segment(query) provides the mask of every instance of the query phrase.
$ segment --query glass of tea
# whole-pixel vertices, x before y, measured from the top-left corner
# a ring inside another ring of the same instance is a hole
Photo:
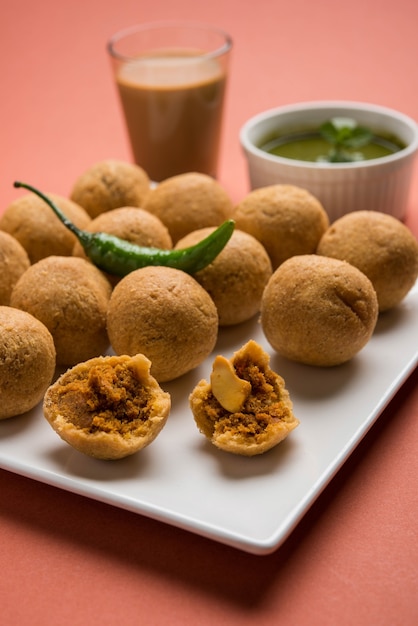
[[[196,23],[160,22],[137,25],[119,32],[109,40],[108,49],[135,162],[145,170],[153,181],[159,182],[171,176],[187,172],[201,172],[216,178],[229,59],[232,43],[230,35],[216,28]]]

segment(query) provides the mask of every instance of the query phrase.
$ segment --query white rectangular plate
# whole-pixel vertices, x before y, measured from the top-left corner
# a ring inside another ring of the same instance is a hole
[[[264,455],[247,459],[219,451],[198,432],[188,405],[188,396],[197,381],[210,375],[213,355],[194,371],[171,383],[162,386],[172,394],[172,412],[164,429],[149,447],[131,457],[118,461],[98,461],[85,456],[71,448],[58,437],[43,417],[41,405],[25,415],[0,422],[0,467],[45,483],[159,520],[254,554],[267,554],[279,547],[360,441],[418,363],[418,288],[417,284],[398,308],[380,316],[374,335],[368,344],[351,362],[339,367],[327,369],[309,367],[287,361],[275,354],[266,341],[257,320],[221,331],[215,352],[229,357],[252,337],[270,353],[272,368],[283,376],[290,393],[300,425],[286,440]]]

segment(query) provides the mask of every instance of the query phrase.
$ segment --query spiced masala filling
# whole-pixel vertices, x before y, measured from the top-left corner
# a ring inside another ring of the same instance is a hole
[[[214,359],[210,383],[203,380],[198,383],[190,396],[190,404],[198,428],[215,446],[234,453],[250,456],[263,453],[284,439],[299,423],[293,413],[293,406],[283,379],[269,367],[269,355],[252,339],[229,360],[222,356],[218,356]]]
[[[259,365],[244,358],[234,361],[234,367],[239,378],[248,381],[251,386],[251,393],[245,401],[240,411],[230,413],[222,407],[211,391],[208,397],[208,404],[206,408],[209,419],[213,422],[214,428],[219,433],[232,430],[248,438],[256,437],[264,432],[268,425],[276,422],[293,420],[292,412],[283,397],[283,391],[279,386],[275,375],[271,372],[260,369]]]
[[[105,361],[93,366],[89,369],[86,376],[76,378],[59,387],[57,398],[57,411],[63,415],[71,416],[71,421],[76,427],[91,433],[97,432],[118,433],[122,436],[142,429],[148,420],[152,406],[153,396],[135,373],[135,369],[123,364],[111,365]]]

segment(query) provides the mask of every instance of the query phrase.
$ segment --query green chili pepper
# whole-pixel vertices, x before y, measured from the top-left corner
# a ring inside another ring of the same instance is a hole
[[[121,277],[137,269],[147,266],[166,266],[182,270],[187,273],[194,274],[208,265],[218,256],[229,240],[234,230],[235,222],[231,219],[227,220],[222,224],[206,238],[194,245],[183,249],[169,250],[140,246],[104,232],[92,233],[80,229],[67,218],[51,199],[35,188],[28,184],[20,182],[15,182],[14,187],[21,187],[33,192],[45,201],[52,209],[61,221],[78,239],[88,257],[96,266],[110,274],[116,275]]]

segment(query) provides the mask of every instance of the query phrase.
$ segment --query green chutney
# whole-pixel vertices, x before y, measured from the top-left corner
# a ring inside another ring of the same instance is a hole
[[[280,136],[276,136],[263,142],[259,147],[263,150],[273,155],[290,159],[314,162],[326,160],[327,156],[333,148],[332,144],[322,137],[318,131],[303,131]],[[385,157],[405,148],[405,146],[395,137],[386,137],[379,135],[374,135],[371,141],[360,148],[354,149],[350,149],[344,148],[344,151],[359,156],[355,160],[367,160]]]

